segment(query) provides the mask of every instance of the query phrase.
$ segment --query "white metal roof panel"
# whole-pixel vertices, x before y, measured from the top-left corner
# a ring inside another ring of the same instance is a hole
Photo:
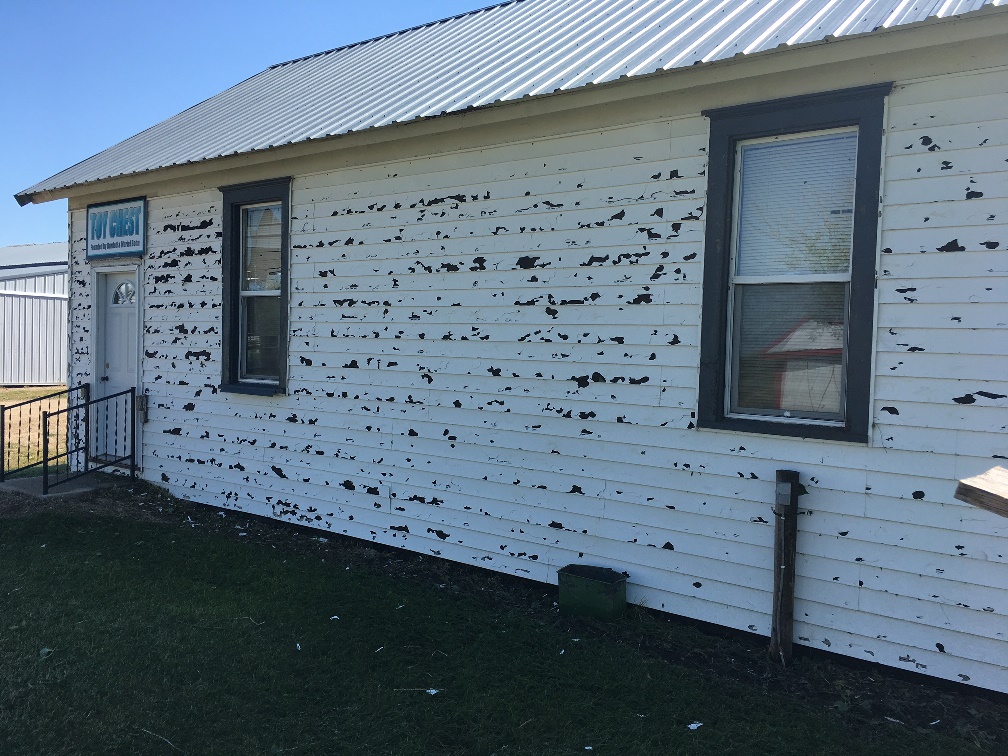
[[[363,42],[276,65],[227,90],[15,195],[23,205],[39,192],[53,191],[121,176],[328,137],[550,93],[773,49],[877,31],[884,28],[975,12],[984,6],[1001,6],[1006,0],[627,0],[514,0]]]
[[[50,243],[5,246],[0,248],[0,269],[11,269],[24,267],[58,265],[68,265],[68,245],[66,241]]]

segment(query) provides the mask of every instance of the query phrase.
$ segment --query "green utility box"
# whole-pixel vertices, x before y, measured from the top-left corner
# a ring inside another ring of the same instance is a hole
[[[602,619],[616,619],[623,614],[626,603],[626,575],[609,568],[576,564],[572,564],[561,568],[558,572],[559,602],[561,612],[572,615],[584,616]]]

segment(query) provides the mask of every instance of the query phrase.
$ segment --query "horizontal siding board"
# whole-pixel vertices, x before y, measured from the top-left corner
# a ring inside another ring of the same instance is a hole
[[[931,625],[991,639],[1004,632],[1005,614],[1002,593],[995,587],[962,583],[962,575],[949,572],[938,575],[919,574],[906,571],[891,571],[887,568],[831,558],[821,554],[799,553],[800,576],[796,585],[796,596],[801,599],[821,603],[834,603],[856,609],[863,608],[881,616],[886,616],[886,601],[892,599],[899,608],[899,617],[914,622],[923,621]]]
[[[930,251],[926,254],[910,255],[895,255],[885,258],[883,276],[895,278],[899,283],[905,280],[932,279],[938,277],[949,279],[989,277],[994,278],[1008,278],[1008,249],[982,250],[984,242],[973,245],[974,249],[955,252]],[[1003,237],[1007,240],[1004,245],[1008,247],[1008,237]],[[991,234],[983,234],[989,240]],[[999,248],[1003,244],[998,242]]]
[[[1006,142],[1004,129],[1008,123],[1008,119],[1002,119],[977,123],[958,124],[950,126],[925,127],[887,134],[887,144],[890,155],[931,157],[948,153],[950,157],[941,158],[955,164],[951,157],[961,151],[1005,146]],[[905,191],[913,195],[916,191],[912,184],[919,183],[918,189],[924,190],[951,183],[957,179],[954,173],[943,171],[929,176],[922,173],[906,181],[887,174],[885,188],[887,197],[891,189],[901,192]],[[978,180],[981,176],[996,180],[1000,166],[989,163],[977,173]]]
[[[918,204],[927,205],[951,202],[975,202],[979,199],[994,201],[1008,198],[1008,180],[1004,171],[994,169],[989,172],[973,174],[968,177],[958,175],[931,177],[923,177],[909,180],[887,181],[884,188],[886,198],[895,204],[904,206]],[[1000,127],[1008,130],[1008,119]]]
[[[875,614],[870,611],[851,609],[837,605],[828,605],[806,600],[800,607],[796,606],[796,613],[809,614],[808,619],[800,623],[796,621],[795,632],[799,634],[802,623],[821,624],[827,633],[837,631],[844,633],[868,635],[872,634],[897,643],[920,644],[919,636],[929,634],[934,638],[930,645],[941,642],[946,649],[946,655],[950,650],[957,659],[988,664],[990,659],[997,658],[998,650],[1005,641],[1004,633],[991,637],[983,637],[944,628],[938,628],[904,618],[888,616],[889,610],[884,614]],[[899,604],[898,598],[894,603]]]
[[[863,627],[853,632],[847,632],[831,627],[820,627],[803,620],[797,620],[795,629],[796,641],[817,648],[836,652],[914,672],[921,672],[956,681],[998,690],[1002,687],[1006,669],[1001,665],[987,661],[979,662],[935,650],[919,648],[919,641],[902,642],[884,637],[868,637],[870,629]]]
[[[896,153],[889,156],[886,163],[886,181],[914,180],[922,176],[966,176],[991,172],[1008,158],[1008,144],[989,142],[982,146],[971,143],[958,147],[947,146],[943,150],[931,152],[906,151],[902,154]],[[891,137],[899,142],[907,142],[915,137],[920,138],[920,132],[916,131],[908,134],[895,135]]]
[[[949,360],[949,354],[938,351],[931,352],[914,350],[896,345],[893,351],[878,353],[879,375],[894,374],[923,378],[929,377],[955,379],[972,377],[978,380],[989,380],[1000,381],[1008,372],[1008,355],[986,354],[971,355],[969,360]],[[908,339],[899,344],[912,344]],[[879,420],[889,421],[889,419],[879,416]]]
[[[950,379],[933,377],[925,378],[915,378],[906,376],[880,375],[876,383],[876,398],[880,400],[891,399],[904,399],[917,402],[929,402],[935,404],[955,403],[957,399],[965,406],[979,404],[983,407],[1008,407],[1008,374],[1000,376],[1001,380],[983,380],[975,377],[969,378]],[[1002,398],[993,398],[971,392],[983,391]]]
[[[707,128],[705,120],[698,116],[648,122],[628,127],[588,131],[491,148],[477,148],[424,158],[407,159],[297,177],[293,190],[318,190],[328,196],[365,197],[375,196],[375,188],[383,192],[394,177],[396,184],[412,192],[433,186],[449,189],[470,184],[475,170],[491,184],[516,175],[551,175],[559,171],[568,172],[575,155],[578,166],[590,170],[595,167],[626,167],[647,159],[687,159],[706,150]],[[543,167],[537,153],[547,157],[547,167]]]
[[[419,179],[405,175],[396,175],[393,183],[385,177],[377,181],[356,184],[346,170],[327,175],[330,186],[315,189],[309,185],[314,177],[296,179],[292,187],[294,228],[298,228],[298,221],[372,213],[382,217],[398,216],[404,219],[430,214],[434,218],[447,209],[477,216],[502,202],[501,216],[547,210],[550,192],[561,192],[567,209],[587,200],[606,206],[621,187],[639,185],[673,194],[673,190],[702,189],[704,185],[699,180],[706,165],[706,136],[694,136],[671,145],[667,142],[634,145],[635,160],[625,160],[626,147],[616,153],[602,149],[549,157],[552,164],[544,167],[541,160],[526,159],[521,166],[513,163],[487,163],[468,169],[421,175]],[[570,162],[562,162],[564,157],[579,164],[576,173],[569,170]],[[677,157],[669,157],[670,147],[678,152]]]
[[[918,329],[949,328],[957,330],[968,329],[990,330],[999,332],[1008,326],[1008,312],[1003,305],[996,303],[984,303],[934,304],[918,302],[910,303],[894,303],[879,306],[879,320],[891,328],[904,329]],[[996,334],[991,334],[992,339],[996,339]]]
[[[894,87],[890,99],[890,111],[922,105],[936,107],[941,107],[944,102],[957,102],[955,107],[966,110],[975,99],[1004,92],[1004,70],[975,71],[964,74],[938,77],[907,83],[898,82]],[[890,119],[897,117],[891,113]]]
[[[1003,223],[1003,199],[986,196],[969,200],[959,199],[937,202],[916,203],[912,202],[900,203],[892,202],[886,205],[886,211],[882,214],[883,247],[889,247],[885,233],[891,230],[910,230],[924,228],[937,234],[948,235],[938,230],[947,229],[954,229],[970,226],[978,229],[999,221]]]
[[[948,405],[936,405],[905,400],[900,401],[894,408],[899,412],[899,424],[923,428],[930,427],[947,429],[952,431],[965,428],[983,432],[1004,432],[1008,427],[1008,406],[962,405],[951,402],[951,396]],[[882,402],[876,399],[876,413],[880,416],[884,412]]]
[[[945,279],[918,279],[900,282],[883,278],[879,283],[879,304],[910,303],[968,305],[982,303],[997,303],[1008,287],[1008,277],[996,274],[990,277],[953,278]],[[972,353],[979,354],[989,353],[985,348]]]

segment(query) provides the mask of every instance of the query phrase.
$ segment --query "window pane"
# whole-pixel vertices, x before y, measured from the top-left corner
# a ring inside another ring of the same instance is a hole
[[[777,415],[793,412],[795,416],[827,419],[843,417],[843,353],[845,345],[846,283],[818,283],[809,284],[735,285],[732,394],[731,411],[736,412],[754,411]]]
[[[280,359],[282,334],[280,328],[280,317],[281,297],[277,296],[242,297],[242,309],[244,352],[242,378],[278,380],[281,367]]]
[[[135,303],[136,299],[136,292],[135,287],[132,283],[127,281],[122,283],[117,286],[113,294],[112,305],[130,305]]]
[[[256,291],[279,290],[281,285],[281,205],[278,203],[273,205],[242,208],[242,291]]]
[[[742,145],[736,270],[738,275],[768,275],[821,273],[844,273],[849,270],[852,231],[857,143],[857,131],[853,131]]]

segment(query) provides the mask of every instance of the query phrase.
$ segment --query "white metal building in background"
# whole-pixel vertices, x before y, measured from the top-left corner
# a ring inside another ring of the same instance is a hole
[[[48,244],[20,245],[0,248],[0,386],[39,385],[63,385],[67,379],[68,247],[66,241]]]
[[[957,479],[983,473],[1008,457],[1008,10],[1001,0],[519,0],[275,66],[17,195],[21,203],[70,198],[72,380],[101,388],[135,384],[150,401],[141,440],[143,476],[177,495],[547,582],[570,562],[606,566],[629,573],[628,598],[657,609],[769,636],[772,604],[775,470],[797,470],[801,483],[795,611],[795,643],[990,689],[1008,691],[1008,520],[954,500]]]

